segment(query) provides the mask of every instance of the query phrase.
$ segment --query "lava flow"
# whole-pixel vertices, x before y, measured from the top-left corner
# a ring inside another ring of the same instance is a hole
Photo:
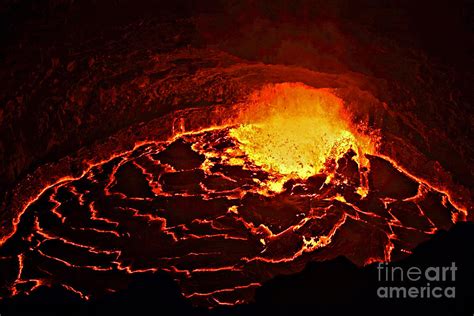
[[[448,195],[405,171],[394,160],[378,153],[379,136],[361,123],[354,121],[335,90],[311,88],[302,84],[287,83],[267,86],[253,94],[243,108],[223,125],[177,133],[165,141],[150,141],[92,166],[79,177],[63,179],[48,187],[24,208],[14,233],[0,245],[0,264],[8,274],[2,281],[1,297],[31,292],[41,286],[60,285],[86,299],[126,288],[132,274],[161,270],[169,272],[178,283],[184,296],[197,305],[211,306],[249,302],[253,299],[256,288],[276,275],[300,272],[308,261],[327,260],[343,255],[359,266],[376,261],[388,261],[401,258],[439,229],[448,229],[454,222],[465,220],[467,211],[452,204]]]

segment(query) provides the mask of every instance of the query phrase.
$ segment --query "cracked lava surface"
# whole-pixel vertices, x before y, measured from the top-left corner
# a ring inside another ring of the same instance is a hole
[[[1,297],[31,292],[40,286],[59,284],[85,299],[126,288],[130,274],[161,270],[169,272],[178,283],[184,296],[197,305],[209,306],[244,303],[252,300],[257,287],[276,275],[300,272],[308,261],[331,259],[343,255],[359,266],[376,261],[389,261],[401,258],[439,229],[449,229],[455,221],[466,220],[467,211],[453,205],[448,195],[407,172],[388,157],[377,152],[377,134],[355,128],[342,107],[342,101],[326,90],[311,89],[301,85],[284,84],[260,91],[248,111],[241,111],[239,119],[219,126],[178,133],[168,140],[147,142],[92,166],[80,176],[63,179],[48,187],[25,207],[13,234],[4,239],[0,249],[0,264],[6,273],[1,289]]]

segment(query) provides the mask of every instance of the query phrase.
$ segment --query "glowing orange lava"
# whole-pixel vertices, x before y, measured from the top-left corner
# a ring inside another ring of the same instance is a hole
[[[351,149],[358,153],[357,158],[359,166],[364,166],[368,163],[363,154],[374,154],[376,150],[377,137],[363,132],[352,123],[350,115],[345,109],[342,100],[326,89],[317,89],[296,83],[286,83],[265,87],[250,98],[250,105],[248,109],[244,110],[239,119],[244,123],[230,130],[230,135],[238,140],[240,148],[254,164],[269,172],[283,175],[283,178],[271,185],[271,189],[276,190],[289,178],[298,178],[305,179],[326,169],[325,164],[331,159],[336,160]]]

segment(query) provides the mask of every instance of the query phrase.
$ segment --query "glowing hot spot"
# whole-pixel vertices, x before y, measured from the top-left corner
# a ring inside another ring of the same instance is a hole
[[[249,108],[243,111],[241,115],[242,124],[230,130],[230,135],[237,139],[240,148],[254,164],[269,172],[277,173],[288,178],[300,178],[305,179],[324,170],[326,162],[330,159],[337,159],[351,149],[356,152],[359,165],[365,165],[364,153],[375,153],[376,137],[362,132],[362,128],[354,125],[351,120],[349,113],[345,110],[342,100],[334,95],[327,89],[316,89],[300,84],[290,84],[286,83],[267,87],[252,96]]]

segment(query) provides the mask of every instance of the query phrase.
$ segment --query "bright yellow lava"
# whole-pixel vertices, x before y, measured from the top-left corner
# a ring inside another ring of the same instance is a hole
[[[375,153],[375,137],[361,132],[352,122],[343,105],[343,101],[326,89],[317,89],[295,83],[285,83],[267,86],[252,96],[248,109],[242,111],[240,121],[244,123],[230,130],[230,135],[238,140],[240,148],[254,164],[267,171],[293,178],[297,177],[305,179],[324,170],[325,164],[330,158],[337,159],[352,148],[356,152],[359,165],[365,165],[363,153]]]

